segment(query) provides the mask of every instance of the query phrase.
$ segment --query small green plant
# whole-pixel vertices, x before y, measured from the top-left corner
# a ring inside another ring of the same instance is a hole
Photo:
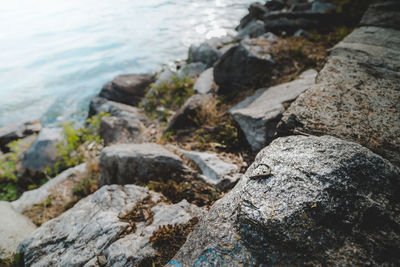
[[[194,94],[193,86],[194,84],[194,80],[190,78],[185,78],[181,79],[175,76],[176,77],[172,77],[172,82],[166,82],[154,88],[151,84],[147,89],[146,94],[139,106],[152,118],[158,118],[161,122],[166,122],[171,113],[170,110],[176,110],[180,108],[185,102],[188,98]]]
[[[53,168],[47,168],[46,171],[47,176],[53,177],[65,169],[72,167],[84,162],[88,157],[92,157],[91,153],[98,153],[104,143],[99,134],[100,130],[100,124],[103,117],[111,115],[107,113],[102,112],[95,116],[89,118],[84,126],[76,128],[74,123],[70,122],[63,124],[64,133],[65,139],[57,144],[58,151],[57,155],[60,159]]]

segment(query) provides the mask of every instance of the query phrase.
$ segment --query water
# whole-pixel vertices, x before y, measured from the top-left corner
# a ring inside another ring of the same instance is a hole
[[[2,2],[0,6],[0,126],[15,121],[39,117],[44,124],[54,124],[61,121],[70,120],[82,121],[86,114],[90,99],[99,92],[103,84],[119,74],[150,72],[161,64],[180,58],[186,58],[188,46],[193,43],[198,43],[207,38],[224,35],[230,32],[244,14],[251,0],[84,0],[15,0]]]

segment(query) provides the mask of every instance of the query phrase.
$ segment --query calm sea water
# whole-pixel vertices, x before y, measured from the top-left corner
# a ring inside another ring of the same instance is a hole
[[[85,117],[90,99],[99,92],[103,84],[119,74],[150,72],[163,63],[186,57],[188,47],[193,43],[198,43],[207,38],[224,35],[230,32],[245,13],[248,6],[253,0],[81,0],[14,0],[2,2],[0,6],[0,126],[15,121],[32,118],[40,118],[44,124],[53,124],[66,120],[74,120],[81,121]]]

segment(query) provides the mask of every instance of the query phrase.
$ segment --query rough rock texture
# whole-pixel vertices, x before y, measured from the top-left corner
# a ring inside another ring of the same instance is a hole
[[[203,42],[199,46],[191,45],[189,49],[188,60],[188,62],[200,62],[204,63],[207,67],[212,67],[217,60],[222,56],[221,52],[218,49],[207,42]]]
[[[12,202],[11,203],[14,209],[21,213],[22,213],[26,210],[31,208],[35,205],[39,204],[46,200],[49,196],[54,195],[56,191],[60,190],[60,185],[69,180],[73,176],[78,176],[84,174],[86,171],[86,162],[75,167],[66,170],[50,180],[46,183],[40,187],[36,189],[24,192],[19,199]],[[65,186],[60,191],[64,192],[58,192],[60,196],[65,196],[64,200],[66,204],[67,202],[72,199],[72,188],[70,188],[71,194],[66,194],[67,189]]]
[[[396,0],[387,0],[385,1],[380,1],[370,6],[367,10],[362,19],[360,23],[361,26],[372,26],[392,28],[400,31],[400,18],[399,14],[400,6],[400,2]]]
[[[14,123],[0,128],[0,150],[4,152],[8,152],[9,150],[7,146],[10,142],[23,138],[36,133],[39,133],[41,129],[41,125],[39,121],[35,120],[37,121],[28,121],[21,123]]]
[[[274,62],[271,56],[268,52],[264,51],[263,47],[257,46],[247,42],[241,42],[241,44],[233,47],[228,50],[214,66],[214,77],[215,81],[220,87],[218,92],[222,94],[231,92],[234,90],[250,88],[256,88],[262,86],[269,78],[270,71],[274,64]]]
[[[224,161],[219,158],[217,154],[213,153],[202,152],[182,150],[178,151],[183,154],[183,156],[189,159],[195,163],[201,171],[203,180],[207,183],[217,187],[221,189],[232,188],[232,184],[233,186],[243,174],[238,173],[239,169],[238,166],[232,163]]]
[[[104,144],[107,146],[111,144],[120,143],[139,143],[143,141],[141,134],[143,127],[143,123],[138,119],[119,118],[112,116],[108,116],[102,118],[100,125],[100,135],[104,141]]]
[[[193,88],[197,93],[202,94],[207,94],[211,92],[214,88],[215,85],[214,80],[213,68],[208,68],[208,69],[202,72],[199,77],[196,81]]]
[[[206,69],[206,65],[200,62],[195,62],[197,63],[190,63],[185,65],[181,67],[177,73],[177,75],[179,79],[190,78],[196,78]]]
[[[155,252],[150,243],[149,239],[158,226],[173,223],[187,223],[191,218],[204,214],[201,209],[184,201],[174,205],[169,205],[162,203],[157,203],[163,198],[160,194],[148,191],[148,189],[132,185],[122,186],[113,185],[103,187],[95,193],[77,203],[74,207],[59,217],[52,220],[43,225],[28,239],[21,244],[18,249],[23,256],[24,266],[139,266],[143,260],[153,257]],[[122,218],[129,214],[138,205],[145,202],[151,203],[151,212],[136,222],[132,222],[137,231],[133,231],[131,224]]]
[[[237,39],[242,39],[246,37],[254,38],[262,35],[265,33],[265,26],[263,21],[259,20],[255,20],[247,24],[244,28],[240,29],[237,35],[236,36]]]
[[[255,161],[233,190],[215,204],[206,216],[202,218],[183,246],[170,264],[178,266],[268,266],[277,264],[286,266],[311,265],[334,265],[338,266],[351,265],[399,265],[400,248],[399,185],[400,169],[358,144],[344,141],[330,136],[316,137],[292,136],[275,140],[258,154]]]
[[[270,142],[275,133],[277,124],[280,120],[285,109],[284,105],[293,101],[300,94],[315,84],[315,79],[318,73],[314,70],[309,70],[302,73],[297,80],[266,89],[259,89],[255,94],[236,105],[230,111],[234,119],[239,125],[244,133],[248,142],[254,151],[258,151]]]
[[[100,170],[101,176],[100,181],[100,185],[113,184],[127,184],[144,183],[150,180],[158,180],[161,178],[173,178],[181,173],[185,167],[180,158],[176,155],[159,145],[152,143],[145,143],[143,144],[121,144],[113,145],[104,149],[101,153],[100,158]]]
[[[98,96],[105,98],[109,100],[134,106],[138,104],[145,93],[146,88],[154,81],[154,75],[148,74],[129,74],[125,75],[121,75],[117,76],[114,80],[104,85]]]
[[[169,122],[167,127],[165,131],[172,131],[182,129],[186,129],[199,126],[199,123],[201,123],[201,111],[205,115],[208,111],[208,107],[213,104],[215,100],[212,95],[208,94],[203,95],[194,95],[189,98],[185,103],[176,113]]]
[[[58,160],[57,153],[58,153],[57,144],[64,139],[63,130],[60,128],[45,128],[41,130],[41,131],[34,142],[33,142],[28,151],[23,158],[22,164],[24,168],[33,173],[40,171],[43,171],[47,167],[53,167]]]
[[[346,140],[357,142],[397,164],[400,165],[400,91],[399,87],[400,81],[400,31],[388,28],[374,27],[362,27],[355,30],[334,48],[325,66],[318,76],[316,85],[300,96],[283,115],[282,122],[278,129],[278,135],[302,134],[323,135],[327,134]]]
[[[2,266],[2,261],[9,264],[13,257],[16,252],[19,243],[32,234],[36,227],[29,219],[15,211],[9,202],[0,201],[0,260],[0,266]]]

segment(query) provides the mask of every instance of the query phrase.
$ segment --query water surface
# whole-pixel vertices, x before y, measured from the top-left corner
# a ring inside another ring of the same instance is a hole
[[[53,124],[66,120],[82,120],[86,115],[89,101],[101,88],[103,84],[119,74],[126,73],[140,73],[153,71],[159,65],[177,59],[186,57],[189,44],[198,43],[205,39],[230,33],[242,16],[246,14],[246,10],[251,0],[77,0],[14,0],[3,2],[0,6],[0,126],[15,121],[39,117],[44,124]]]

